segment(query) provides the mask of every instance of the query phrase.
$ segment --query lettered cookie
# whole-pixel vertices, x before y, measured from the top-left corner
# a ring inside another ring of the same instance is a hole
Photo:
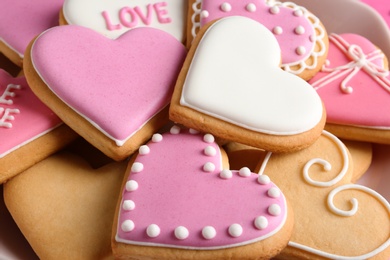
[[[353,140],[390,144],[390,117],[387,112],[390,108],[389,102],[390,94],[390,79],[387,60],[384,54],[372,43],[367,39],[361,36],[354,34],[332,34],[330,37],[329,52],[326,64],[324,65],[322,69],[310,82],[317,91],[324,103],[327,111],[327,120],[326,129],[341,138]]]
[[[275,154],[269,153],[265,160],[257,167],[260,175],[266,174],[274,181],[291,201],[295,217],[294,232],[287,247],[276,258],[281,259],[388,259],[390,255],[390,206],[384,197],[373,190],[361,185],[352,184],[353,166],[349,152],[342,142],[329,132],[324,131],[323,135],[319,138],[317,142],[308,148],[298,152],[289,154]]]
[[[303,7],[290,2],[282,3],[277,1],[259,0],[191,0],[189,5],[188,28],[188,45],[190,44],[200,29],[208,23],[223,17],[234,16],[242,16],[250,18],[262,24],[275,35],[281,49],[282,68],[287,71],[308,80],[318,72],[325,61],[327,54],[328,40],[326,30],[320,20],[313,14]]]
[[[67,126],[45,105],[34,95],[26,81],[25,77],[21,76],[14,78],[5,71],[0,69],[0,184],[66,146],[78,136]]]
[[[113,228],[113,250],[116,257],[124,259],[251,259],[270,259],[286,246],[292,229],[293,216],[282,192],[264,175],[260,179],[246,167],[240,170],[228,170],[225,155],[214,141],[212,134],[202,134],[192,130],[184,130],[174,125],[170,132],[163,134],[155,134],[150,142],[140,147],[139,152],[130,163],[122,187],[122,194],[117,207],[117,214]]]
[[[79,25],[90,28],[112,39],[118,38],[123,33],[131,29],[139,27],[151,27],[163,30],[171,34],[178,40],[184,43],[186,38],[186,21],[188,5],[188,1],[178,0],[170,0],[166,1],[156,0],[121,0],[117,1],[91,0],[65,0],[61,13],[60,24],[64,24]]]
[[[2,4],[0,10],[0,24],[3,24],[0,28],[0,52],[1,52],[12,61],[19,66],[22,66],[23,59],[25,50],[32,39],[45,30],[54,26],[58,25],[58,19],[59,13],[63,4],[64,0],[36,0],[32,1],[26,0],[2,0]]]
[[[170,101],[176,79],[186,55],[185,47],[171,35],[163,31],[152,28],[137,28],[127,32],[115,40],[109,39],[88,28],[74,25],[56,27],[45,32],[32,42],[26,54],[24,71],[28,82],[32,89],[62,120],[93,145],[110,157],[116,160],[124,159],[134,151],[162,126],[168,122],[168,105]]]
[[[94,169],[81,157],[66,151],[52,156],[40,162],[12,179],[4,185],[4,197],[6,205],[18,226],[40,259],[101,259],[112,258],[112,253],[110,241],[111,231],[116,202],[118,199],[120,186],[123,179],[126,167],[126,162],[116,162]]]
[[[203,27],[192,45],[176,84],[170,107],[170,120],[201,131],[211,133],[217,137],[249,145],[274,152],[287,152],[301,149],[310,145],[320,136],[326,119],[326,112],[318,95],[312,87],[307,82],[293,74],[284,71],[279,67],[280,61],[280,49],[275,37],[267,28],[255,21],[245,17],[234,16],[220,19],[207,27]]]

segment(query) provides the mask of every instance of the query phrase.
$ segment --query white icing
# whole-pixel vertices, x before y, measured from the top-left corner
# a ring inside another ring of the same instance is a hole
[[[278,26],[277,26],[275,27],[274,27],[272,32],[276,35],[279,35],[283,33],[283,31],[282,27]]]
[[[163,140],[163,136],[162,135],[157,133],[158,134],[154,134],[152,137],[152,142],[157,143],[162,141]]]
[[[205,134],[203,140],[205,141],[203,142],[209,143],[213,143],[215,140],[214,136],[210,134]]]
[[[280,56],[280,48],[273,34],[261,24],[251,19],[237,16],[233,16],[220,19],[209,27],[198,46],[188,72],[183,88],[180,104],[209,115],[253,131],[269,134],[280,135],[288,135],[301,133],[309,130],[318,124],[322,117],[322,102],[313,87],[300,78],[285,72],[279,68]]]
[[[158,225],[154,224],[152,224],[148,226],[146,230],[147,235],[152,238],[159,236],[159,235],[161,231]]]
[[[323,131],[322,135],[332,140],[336,144],[340,151],[342,155],[343,162],[343,166],[340,172],[334,179],[327,181],[316,181],[311,178],[309,172],[310,167],[314,164],[319,164],[323,166],[325,171],[331,171],[331,164],[327,161],[319,158],[315,158],[308,161],[305,165],[303,171],[303,176],[306,182],[314,186],[321,187],[329,187],[334,185],[338,183],[342,179],[343,179],[348,169],[349,165],[349,159],[347,150],[344,144],[336,137],[332,134],[326,131]]]
[[[150,153],[150,149],[147,145],[143,145],[141,146],[140,146],[139,150],[139,154],[142,155],[146,155]]]
[[[125,210],[128,211],[133,210],[135,209],[135,205],[134,201],[130,200],[125,200],[123,203],[122,207],[124,211]]]
[[[189,232],[187,228],[183,226],[178,226],[180,227],[175,228],[174,233],[176,238],[180,240],[184,240],[184,239],[188,238],[189,234]]]
[[[246,6],[246,10],[250,12],[255,12],[256,10],[256,5],[252,3],[250,3]]]
[[[126,182],[126,191],[130,192],[135,191],[138,189],[138,183],[134,180],[130,180]]]
[[[20,110],[18,109],[5,108],[5,109],[2,107],[0,107],[0,115],[2,115],[0,119],[0,127],[8,128],[12,128],[12,123],[6,121],[11,121],[15,119],[15,117],[11,114],[16,114],[20,113]]]
[[[130,29],[123,25],[119,17],[120,10],[125,7],[129,7],[133,8],[137,6],[142,10],[144,16],[150,15],[152,18],[150,26],[166,31],[172,35],[180,41],[183,41],[185,37],[186,19],[186,13],[188,1],[178,0],[164,1],[168,4],[160,9],[168,13],[162,17],[171,19],[171,22],[167,22],[161,23],[157,17],[155,9],[151,8],[152,14],[148,14],[147,4],[153,5],[165,2],[161,0],[150,0],[146,3],[142,0],[118,0],[114,1],[92,0],[65,0],[63,6],[64,17],[68,24],[72,24],[79,25],[90,28],[112,39],[116,39],[122,34]],[[101,13],[106,12],[112,25],[119,25],[121,29],[109,30],[107,27],[105,19]],[[133,21],[137,27],[147,26],[138,15],[133,16]],[[129,15],[128,19],[132,20]]]
[[[302,56],[302,55],[306,54],[306,48],[304,46],[300,46],[296,48],[296,52],[297,54]]]
[[[259,184],[264,185],[268,185],[270,182],[270,178],[266,175],[259,175],[257,180]]]
[[[256,218],[254,222],[255,227],[260,230],[264,229],[268,227],[268,221],[266,217],[264,216],[260,216]]]
[[[201,19],[202,18],[206,18],[209,17],[209,12],[207,10],[203,10],[200,14]]]
[[[225,12],[227,12],[231,11],[232,8],[230,4],[226,2],[221,5],[221,10]]]
[[[121,228],[124,232],[129,232],[133,230],[134,230],[135,226],[134,222],[130,220],[126,220],[122,223]]]
[[[216,155],[217,151],[216,150],[213,146],[207,146],[204,150],[204,154],[211,157]]]
[[[181,128],[180,127],[175,125],[176,126],[172,126],[170,130],[170,133],[173,134],[179,134],[181,130]]]
[[[274,14],[278,14],[280,12],[280,8],[277,6],[272,6],[269,10],[270,13]]]
[[[231,225],[230,225],[228,229],[228,232],[230,236],[234,237],[238,237],[242,235],[243,231],[243,229],[241,225],[236,223]]]
[[[213,172],[215,169],[216,168],[214,164],[210,162],[208,162],[204,164],[203,169],[205,172]]]
[[[303,26],[299,26],[295,28],[294,32],[299,35],[301,35],[305,33],[305,30]]]
[[[211,226],[207,226],[202,229],[202,235],[204,238],[209,240],[215,238],[216,234],[217,234],[215,228]]]
[[[141,172],[144,168],[144,165],[142,163],[138,162],[134,162],[131,168],[131,172],[137,173]]]
[[[277,216],[281,214],[281,209],[279,205],[277,204],[271,204],[268,208],[268,212],[270,215]]]
[[[267,192],[267,195],[272,198],[279,198],[281,194],[279,189],[275,187],[270,188]]]
[[[11,98],[15,97],[16,94],[15,94],[14,90],[19,90],[21,89],[21,85],[10,84],[9,83],[0,97],[0,104],[11,105],[13,104],[13,99]],[[10,97],[10,99],[7,98]]]
[[[192,134],[198,134],[199,132],[199,131],[191,128],[190,130],[189,128],[189,133]]]
[[[252,175],[250,174],[252,174],[250,169],[248,167],[244,167],[239,170],[239,175],[242,177],[248,177]]]
[[[229,179],[233,177],[232,171],[227,169],[223,169],[220,173],[220,178],[225,179]]]

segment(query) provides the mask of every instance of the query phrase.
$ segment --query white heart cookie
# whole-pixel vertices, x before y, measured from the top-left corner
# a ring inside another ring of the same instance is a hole
[[[185,38],[185,34],[187,6],[187,1],[179,0],[171,0],[167,1],[155,0],[118,0],[114,1],[94,0],[65,0],[63,7],[63,14],[67,24],[81,25],[92,29],[112,39],[116,39],[122,34],[132,28],[148,26],[163,30],[171,34],[183,43]]]
[[[205,114],[260,133],[276,135],[290,135],[299,134],[310,130],[319,124],[323,115],[323,109],[321,100],[317,94],[307,82],[296,76],[285,72],[279,67],[281,54],[279,46],[273,34],[265,27],[259,23],[248,18],[235,16],[222,19],[216,22],[206,31],[197,48],[187,74],[182,93],[180,104]]]

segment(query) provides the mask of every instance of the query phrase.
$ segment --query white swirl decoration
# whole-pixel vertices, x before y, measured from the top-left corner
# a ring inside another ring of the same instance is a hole
[[[303,176],[306,182],[314,186],[321,187],[329,187],[334,185],[340,181],[345,175],[348,169],[349,165],[349,160],[348,153],[345,146],[344,145],[340,140],[330,133],[326,131],[323,131],[323,135],[335,142],[339,148],[342,154],[343,162],[344,162],[343,167],[341,171],[335,178],[331,180],[326,182],[313,180],[310,176],[309,171],[312,165],[317,164],[318,164],[322,165],[325,171],[330,171],[332,167],[332,166],[329,162],[325,160],[320,158],[316,158],[312,159],[305,164],[303,171]]]

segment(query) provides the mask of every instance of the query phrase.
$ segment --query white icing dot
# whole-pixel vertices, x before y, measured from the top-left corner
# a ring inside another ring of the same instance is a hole
[[[223,12],[227,12],[231,11],[231,5],[229,3],[225,2],[221,5],[221,9]]]
[[[122,207],[124,211],[125,210],[128,211],[133,210],[135,209],[135,205],[134,201],[130,200],[125,200],[123,203]]]
[[[142,163],[138,162],[134,162],[131,168],[131,171],[135,173],[139,173],[140,172],[144,169],[144,165]]]
[[[233,237],[238,237],[242,235],[243,231],[243,229],[241,225],[237,224],[233,224],[231,225],[230,225],[228,230],[229,234]]]
[[[278,26],[277,26],[273,28],[272,32],[276,35],[280,35],[284,32],[283,31],[282,27]]]
[[[148,226],[146,232],[148,236],[152,238],[156,237],[160,234],[160,230],[159,226],[155,224],[152,224]]]
[[[179,134],[181,129],[180,128],[179,126],[172,126],[170,130],[170,133],[173,134]]]
[[[280,190],[278,188],[274,187],[270,188],[267,192],[267,195],[272,198],[279,198],[280,196]]]
[[[296,34],[301,35],[305,33],[305,28],[302,26],[297,26],[294,31]]]
[[[198,134],[199,132],[199,131],[191,128],[190,130],[189,128],[189,133],[192,134]]]
[[[127,181],[126,184],[126,190],[130,192],[133,191],[137,190],[138,188],[138,183],[134,180],[129,180],[131,181]]]
[[[153,142],[157,143],[162,141],[163,140],[163,136],[160,134],[154,134],[152,137],[152,142]]]
[[[178,226],[180,227],[175,228],[174,233],[176,238],[180,240],[184,240],[184,239],[188,238],[189,234],[189,232],[187,228],[183,226]]]
[[[207,10],[203,10],[202,12],[201,10],[200,16],[201,18],[205,18],[209,17],[209,12]]]
[[[211,156],[215,156],[216,154],[216,150],[215,148],[211,146],[207,146],[204,150],[204,154],[211,157]]]
[[[303,46],[298,46],[300,47],[296,48],[296,53],[299,55],[304,55],[306,52],[306,48]]]
[[[278,6],[272,6],[269,10],[270,13],[273,14],[277,14],[281,11],[280,10]]]
[[[299,17],[303,15],[303,11],[300,9],[296,10],[293,12],[293,15]]]
[[[246,10],[250,12],[255,12],[256,10],[256,5],[252,3],[250,3],[246,6]]]
[[[270,183],[271,182],[269,177],[266,175],[259,175],[257,180],[259,184],[266,185]]]
[[[210,226],[207,226],[202,229],[202,235],[204,238],[209,240],[214,238],[216,235],[216,231],[214,227]]]
[[[213,163],[209,162],[208,162],[204,164],[203,169],[205,172],[213,172],[215,169],[215,165]]]
[[[274,216],[277,216],[281,214],[281,209],[279,205],[275,204],[271,204],[268,208],[268,213]]]
[[[227,169],[223,169],[220,173],[220,178],[225,179],[229,179],[233,177],[232,171]]]
[[[254,222],[255,227],[260,230],[264,229],[268,227],[268,222],[267,218],[263,216],[260,216],[256,218]]]
[[[215,140],[214,136],[210,134],[205,134],[203,138],[204,142],[209,143],[213,143]]]
[[[251,171],[248,167],[244,167],[239,170],[239,175],[242,177],[247,177],[251,176]]]
[[[134,230],[135,226],[134,222],[131,220],[126,220],[122,223],[121,228],[124,232],[129,232],[133,230]]]
[[[145,155],[150,153],[150,148],[146,145],[142,145],[139,149],[139,154],[141,155]]]
[[[316,36],[315,35],[311,35],[309,38],[309,39],[311,42],[315,42],[316,40]]]

